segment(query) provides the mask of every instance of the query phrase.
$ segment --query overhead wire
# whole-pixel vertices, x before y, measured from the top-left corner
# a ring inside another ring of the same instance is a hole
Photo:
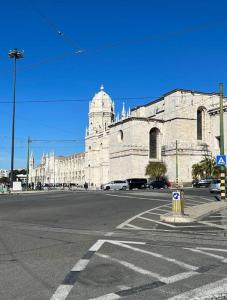
[[[27,69],[33,68],[42,64],[45,64],[55,60],[64,58],[70,55],[80,55],[88,52],[88,53],[92,52],[97,53],[104,50],[109,49],[123,47],[127,45],[141,44],[148,41],[164,39],[167,38],[180,36],[186,33],[201,31],[211,28],[221,27],[227,24],[227,20],[224,20],[215,22],[211,22],[194,26],[189,27],[185,27],[184,29],[177,31],[168,32],[162,33],[155,35],[148,35],[138,38],[128,39],[110,44],[103,45],[102,47],[79,48],[76,43],[73,42],[66,34],[59,30],[55,23],[47,16],[40,12],[39,14],[51,28],[54,32],[58,34],[66,43],[72,47],[73,45],[77,47],[73,47],[73,51],[62,53],[43,60],[39,62],[35,63],[22,67],[22,71]]]
[[[89,102],[93,99],[89,98],[83,98],[79,99],[51,99],[31,100],[25,100],[17,101],[17,104],[30,103],[48,103],[75,102]],[[142,100],[151,99],[150,102],[157,101],[155,100],[160,99],[166,95],[162,95],[160,96],[138,96],[130,97],[126,96],[116,97],[112,97],[113,101],[121,101],[126,100],[124,101]],[[9,100],[2,100],[0,103],[9,104],[13,103],[13,101]],[[180,96],[178,95],[172,95],[167,97],[171,98],[176,98]],[[218,95],[218,93],[213,93],[212,92],[212,96]],[[194,97],[201,97],[201,95],[194,95]],[[227,98],[224,98],[224,101],[227,101]],[[211,94],[211,93],[207,93],[210,94]],[[153,101],[152,99],[153,97]]]

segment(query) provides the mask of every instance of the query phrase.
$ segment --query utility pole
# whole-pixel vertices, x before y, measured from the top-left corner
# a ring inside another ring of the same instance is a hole
[[[27,167],[26,182],[26,190],[28,190],[28,184],[29,170],[29,166],[30,152],[30,145],[31,141],[29,136],[27,142]]]
[[[224,155],[224,125],[223,114],[224,116],[223,107],[223,83],[221,83],[219,84],[220,98],[220,155]],[[226,178],[225,170],[225,166],[220,166],[221,170],[220,175],[221,185],[220,183],[221,196],[221,200],[225,200],[226,193],[225,188],[225,176]]]
[[[178,180],[179,182],[178,173],[178,142],[176,139],[176,186],[178,189]]]
[[[23,58],[23,52],[20,51],[15,48],[14,50],[10,50],[8,54],[9,58],[11,58],[14,60],[13,77],[13,101],[12,120],[12,132],[11,151],[11,168],[10,179],[11,187],[13,187],[13,179],[14,161],[14,141],[15,123],[15,119],[16,101],[16,65],[17,59]]]

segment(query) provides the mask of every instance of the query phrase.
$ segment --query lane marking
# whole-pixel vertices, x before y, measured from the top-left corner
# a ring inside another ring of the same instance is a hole
[[[185,279],[195,275],[198,275],[199,273],[194,271],[184,272],[168,277],[164,277],[157,273],[155,273],[137,266],[131,263],[125,261],[110,257],[109,255],[99,254],[101,253],[96,253],[97,256],[110,260],[110,261],[118,263],[129,269],[141,274],[158,279],[158,280],[163,282],[167,284],[176,282],[177,281]]]
[[[80,259],[78,263],[72,268],[72,271],[81,271],[86,268],[86,267],[90,260],[88,259]]]
[[[110,293],[99,297],[93,298],[88,299],[90,300],[114,300],[122,298],[118,295],[114,293]]]
[[[124,198],[139,199],[153,201],[168,202],[172,201],[167,199],[165,199],[167,200],[155,198],[141,197],[134,197],[126,195],[110,194],[106,194],[104,195],[115,197]]]
[[[71,286],[67,285],[63,285],[63,284],[59,286],[53,295],[50,299],[51,300],[62,300],[66,299],[66,298],[70,292],[73,287],[71,284]]]
[[[197,249],[191,248],[183,248],[183,249],[198,253],[213,257],[222,261],[223,263],[227,263],[227,258],[226,258],[222,256],[207,252],[206,252],[202,250],[200,250],[196,248]]]
[[[121,243],[121,241],[113,241],[112,239],[111,243],[122,247],[125,248],[132,250],[136,252],[138,252],[150,255],[154,257],[162,259],[172,263],[180,266],[183,268],[194,271],[198,269],[198,267],[191,265],[188,264],[183,262],[176,259],[171,258],[164,256],[163,255],[158,253],[145,250],[131,246],[127,244]]]
[[[170,224],[159,221],[158,221],[151,219],[143,217],[142,218],[141,216],[137,218],[140,219],[152,222],[163,225],[169,227],[174,228],[178,227],[177,226]]]
[[[144,228],[130,224],[127,224],[127,226],[134,229],[138,229],[142,230]]]
[[[162,205],[157,207],[156,207],[142,212],[132,217],[120,224],[115,228],[119,229],[123,229],[123,227],[129,223],[130,223],[137,218],[141,216],[142,216],[142,215],[155,210],[162,207],[164,207],[167,205]]]
[[[188,300],[196,300],[201,299],[199,300],[226,299],[224,298],[227,294],[227,278],[224,278],[224,279],[214,282],[207,284],[195,289],[189,291],[167,299],[170,300],[183,300],[181,299]]]
[[[149,212],[146,214],[157,215],[159,216],[163,214],[157,213]]]
[[[208,225],[206,226],[215,227],[221,229],[227,229],[227,226],[223,225],[217,225],[219,224],[212,223],[205,221],[198,221],[198,223]]]
[[[127,268],[141,274],[158,279],[160,281],[164,281],[165,279],[165,278],[157,273],[152,272],[137,266],[131,263],[125,261],[110,257],[109,255],[99,254],[101,253],[96,253],[96,256],[107,259],[113,262],[115,262],[122,265]]]
[[[165,212],[167,212],[167,213],[171,211],[163,209],[157,209],[157,210]]]
[[[197,249],[203,250],[214,251],[223,252],[227,252],[227,249],[213,248],[201,247],[197,247]]]
[[[116,240],[99,240],[94,244],[93,244],[80,260],[76,263],[70,271],[65,277],[61,285],[58,286],[58,287],[50,299],[51,300],[65,300],[74,286],[77,281],[80,274],[87,266],[93,256],[102,246],[106,241],[115,245]],[[118,244],[121,245],[131,244],[135,245],[143,245],[147,244],[145,242],[123,241],[118,241]]]

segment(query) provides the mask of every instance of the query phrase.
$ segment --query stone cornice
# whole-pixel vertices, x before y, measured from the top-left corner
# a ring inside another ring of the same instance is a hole
[[[146,118],[147,117],[130,117],[125,119],[124,119],[114,123],[108,126],[110,128],[117,126],[121,124],[126,123],[130,121],[143,121],[148,122],[152,121],[162,123],[166,122],[163,120],[158,119],[150,117]]]

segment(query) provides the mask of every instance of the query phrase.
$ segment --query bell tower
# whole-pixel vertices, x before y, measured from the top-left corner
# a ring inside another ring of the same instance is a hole
[[[88,134],[95,134],[101,131],[106,131],[109,124],[110,125],[114,120],[114,104],[112,100],[108,94],[104,91],[104,87],[105,86],[101,85],[100,90],[93,98],[89,105],[89,121]]]

